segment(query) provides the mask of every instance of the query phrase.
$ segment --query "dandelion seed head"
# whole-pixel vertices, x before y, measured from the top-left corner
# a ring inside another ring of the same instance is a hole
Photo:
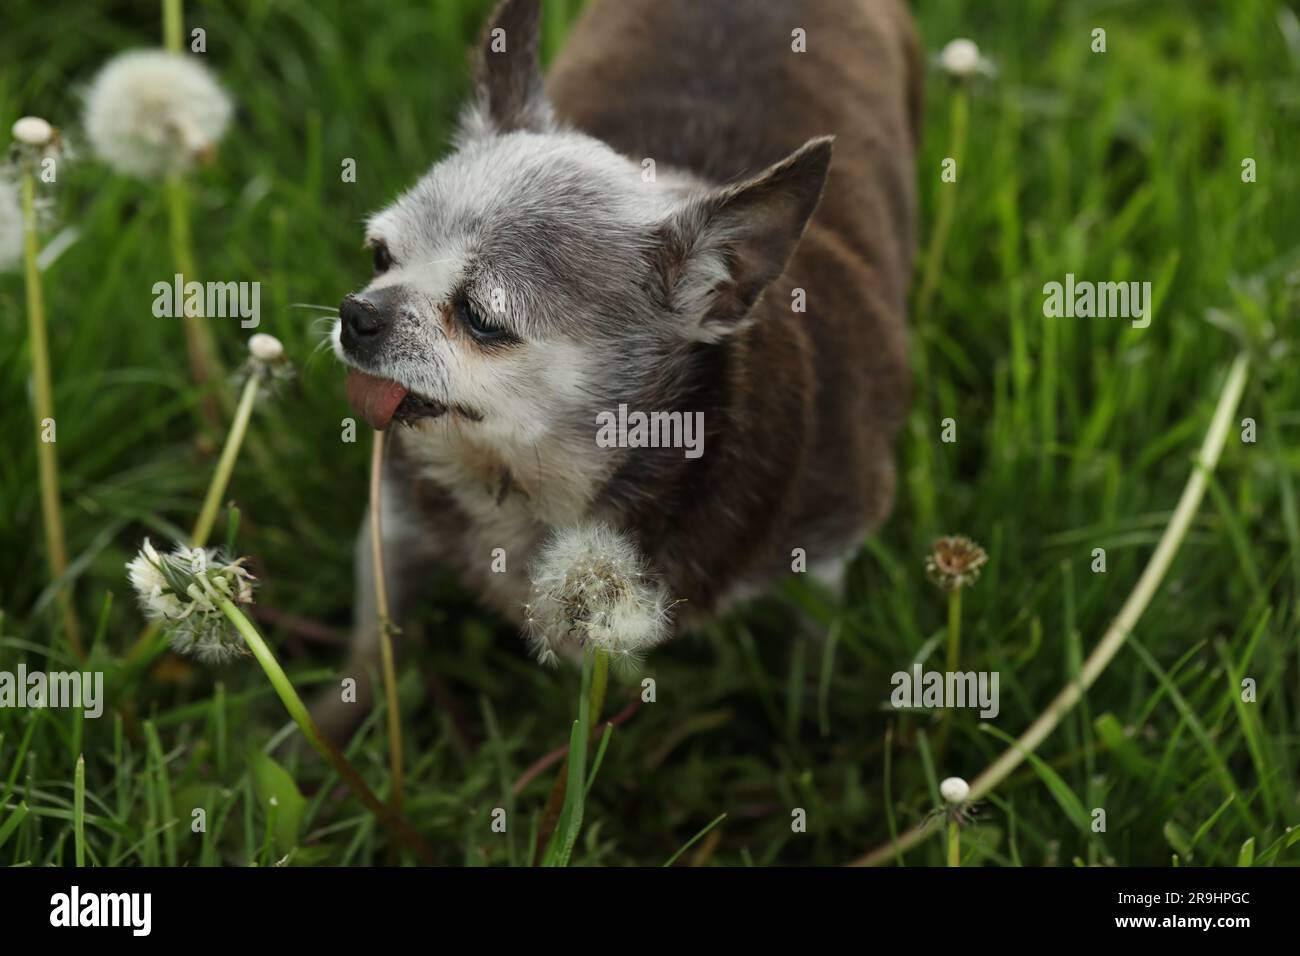
[[[243,558],[231,561],[218,550],[178,546],[167,554],[160,554],[147,538],[136,557],[127,564],[128,576],[146,617],[161,626],[170,639],[173,649],[208,664],[222,663],[249,653],[242,637],[222,611],[219,602],[225,600],[237,605],[252,603],[253,576],[243,566]]]
[[[557,661],[556,651],[567,643],[598,648],[617,658],[636,660],[669,635],[669,605],[663,588],[641,576],[646,564],[631,536],[596,522],[554,531],[531,566],[533,593],[527,609],[527,637],[541,664],[553,664]]]
[[[150,179],[185,170],[211,155],[228,126],[233,110],[231,101],[204,65],[191,56],[158,50],[141,50],[122,53],[103,67],[89,86],[85,100],[85,129],[93,149],[107,164],[124,173]]]

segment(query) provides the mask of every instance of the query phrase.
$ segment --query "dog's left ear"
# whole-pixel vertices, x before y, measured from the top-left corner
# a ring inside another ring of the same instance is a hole
[[[781,275],[821,198],[831,159],[833,136],[812,139],[793,154],[749,180],[713,191],[689,202],[660,227],[654,243],[655,289],[664,307],[684,320],[686,337],[702,341],[718,341],[742,325],[766,287]]]
[[[461,125],[460,138],[466,140],[492,133],[506,133],[518,130],[545,131],[553,127],[553,111],[545,94],[540,65],[540,0],[502,0],[489,20],[474,60],[476,96]]]

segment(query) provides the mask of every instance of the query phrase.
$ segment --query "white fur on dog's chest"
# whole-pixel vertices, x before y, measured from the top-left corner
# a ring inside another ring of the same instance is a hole
[[[492,605],[512,618],[518,618],[530,592],[528,570],[537,549],[552,528],[581,519],[593,479],[564,466],[564,456],[535,453],[530,461],[522,452],[514,465],[486,455],[445,423],[433,423],[403,435],[403,443],[421,478],[437,485],[451,499],[464,522],[462,535],[455,541],[434,542],[444,560],[463,570],[470,580],[464,582],[482,593]]]

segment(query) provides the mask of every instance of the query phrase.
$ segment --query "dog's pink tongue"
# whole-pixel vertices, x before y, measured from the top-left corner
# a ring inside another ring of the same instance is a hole
[[[395,382],[352,369],[348,373],[346,386],[349,403],[375,430],[383,430],[390,423],[397,408],[408,393],[405,387]]]

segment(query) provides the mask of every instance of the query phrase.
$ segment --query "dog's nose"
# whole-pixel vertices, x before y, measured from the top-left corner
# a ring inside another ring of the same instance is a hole
[[[400,295],[388,288],[367,293],[351,294],[344,298],[340,306],[340,340],[345,352],[355,359],[363,361],[375,359],[389,338],[400,301]]]
[[[388,321],[384,313],[371,301],[365,298],[350,294],[343,299],[340,308],[340,315],[346,332],[359,339],[373,338],[381,334],[387,327]]]

